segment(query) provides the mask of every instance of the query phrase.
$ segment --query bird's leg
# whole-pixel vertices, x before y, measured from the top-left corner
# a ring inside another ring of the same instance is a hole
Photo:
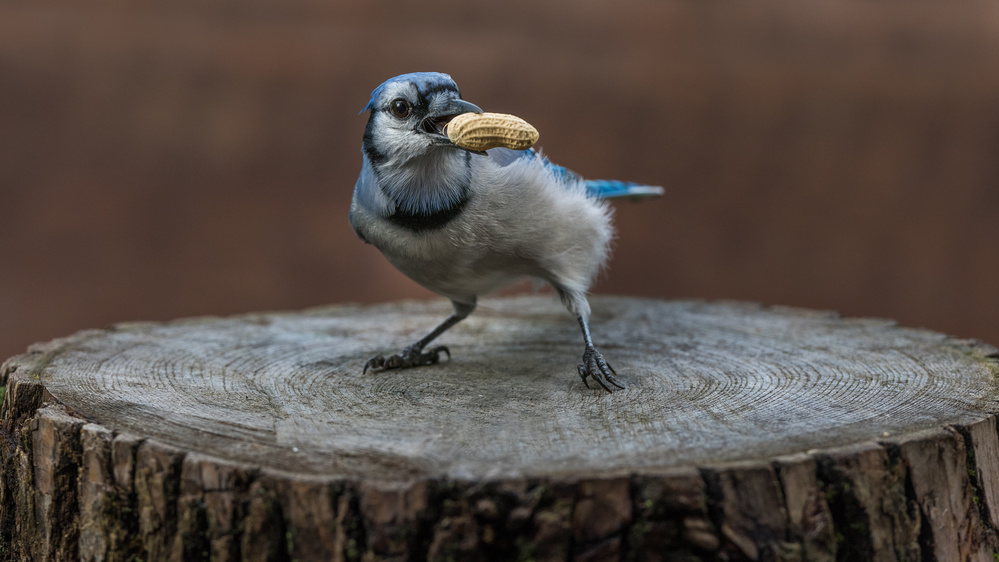
[[[470,305],[453,301],[455,312],[446,319],[432,331],[418,341],[402,350],[400,353],[386,357],[381,355],[373,357],[366,362],[363,370],[364,374],[369,368],[385,370],[429,365],[438,363],[441,353],[445,353],[450,360],[450,350],[445,346],[436,346],[424,352],[424,348],[437,337],[469,315],[475,307],[474,303]]]
[[[585,346],[581,364],[577,365],[577,370],[585,385],[590,388],[586,378],[591,378],[608,392],[613,392],[604,381],[620,389],[626,388],[616,380],[616,373],[595,347],[592,341],[587,319],[583,314],[577,314],[577,318],[583,334]]]

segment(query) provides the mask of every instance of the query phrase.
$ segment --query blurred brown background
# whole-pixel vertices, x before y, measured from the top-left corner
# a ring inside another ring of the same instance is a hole
[[[304,307],[328,303],[434,297],[395,271],[373,248],[357,241],[346,220],[366,117],[357,115],[371,90],[387,77],[419,69],[449,72],[468,99],[488,110],[521,115],[542,132],[541,146],[553,160],[590,177],[620,178],[665,185],[669,193],[659,202],[617,205],[618,242],[615,257],[594,292],[673,298],[741,299],[835,310],[847,315],[884,316],[912,325],[999,343],[999,219],[999,4],[984,2],[761,1],[753,3],[524,1],[482,4],[297,0],[107,2],[5,2],[0,13],[0,357],[20,353],[27,344],[118,321]]]

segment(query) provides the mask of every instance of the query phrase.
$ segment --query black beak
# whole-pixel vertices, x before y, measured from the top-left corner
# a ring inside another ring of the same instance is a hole
[[[422,121],[420,126],[423,132],[431,136],[434,144],[448,146],[461,149],[476,154],[485,155],[485,151],[470,150],[454,145],[447,136],[444,128],[455,116],[466,113],[483,113],[483,110],[474,104],[460,99],[451,99],[439,107],[432,107],[429,115]]]
[[[445,110],[454,115],[465,113],[483,113],[483,110],[474,104],[460,99],[453,99],[445,106]]]

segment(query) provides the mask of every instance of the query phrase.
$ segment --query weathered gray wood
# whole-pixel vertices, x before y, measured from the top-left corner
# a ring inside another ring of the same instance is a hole
[[[628,388],[612,394],[585,388],[573,370],[582,349],[576,325],[553,297],[493,299],[443,338],[455,358],[435,367],[361,374],[361,365],[373,353],[399,349],[448,313],[446,303],[407,303],[116,326],[44,344],[5,364],[3,484],[0,488],[0,559],[169,560],[504,559],[957,560],[987,560],[995,549],[999,491],[999,443],[996,426],[999,369],[994,348],[880,320],[846,320],[829,313],[731,303],[673,302],[617,298],[594,299],[594,336]]]

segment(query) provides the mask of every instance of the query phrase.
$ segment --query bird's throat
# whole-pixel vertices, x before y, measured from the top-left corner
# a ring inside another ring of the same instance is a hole
[[[394,211],[387,217],[392,223],[414,230],[423,230],[441,228],[461,213],[469,199],[471,178],[470,154],[447,149],[443,149],[433,156],[411,161],[401,166],[382,166],[377,175],[381,191],[394,205]]]

